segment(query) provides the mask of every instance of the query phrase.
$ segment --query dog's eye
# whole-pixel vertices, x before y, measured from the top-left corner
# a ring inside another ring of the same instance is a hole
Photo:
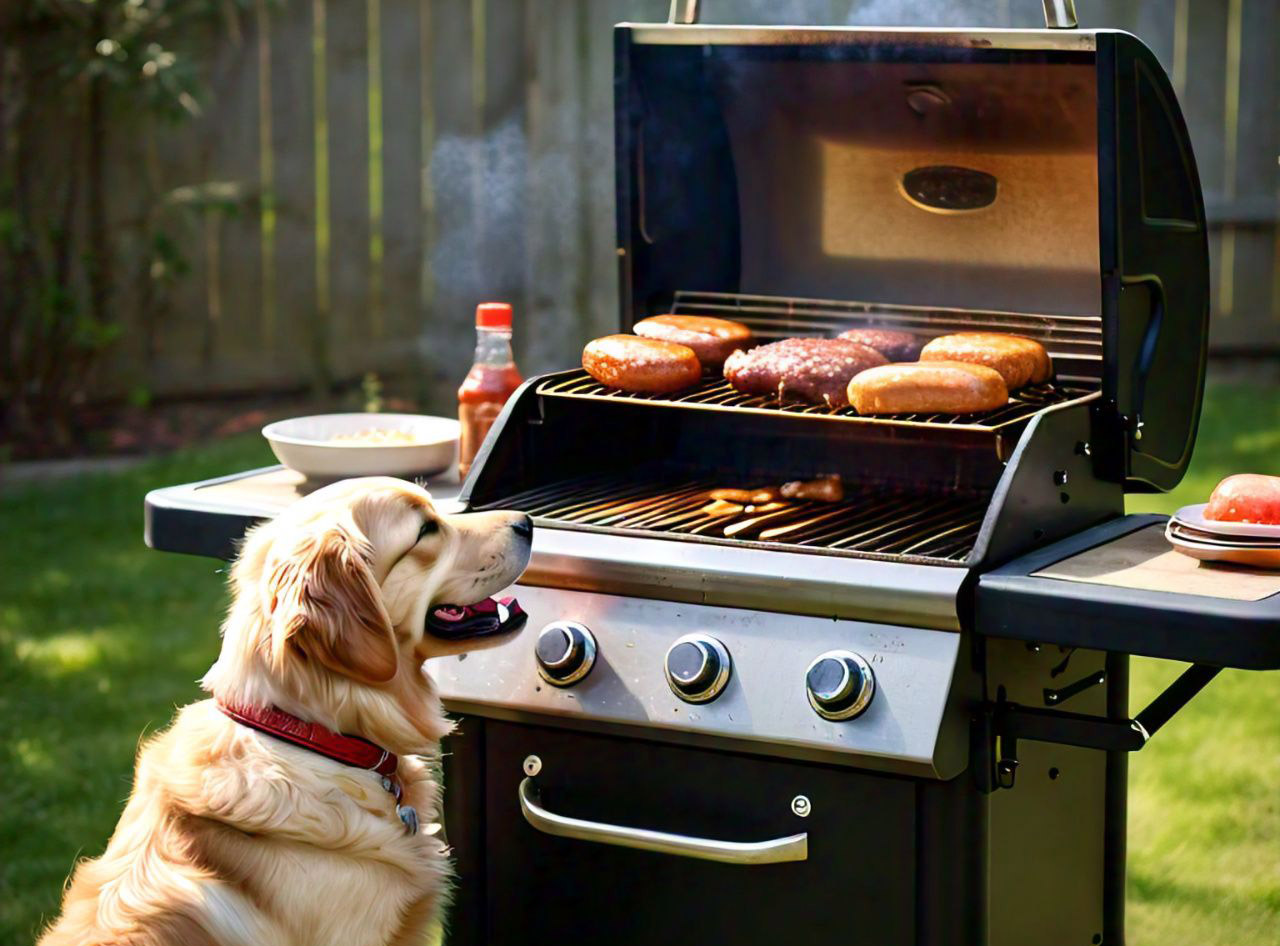
[[[438,532],[439,528],[439,523],[432,518],[428,518],[423,522],[418,535],[418,539],[420,540]]]

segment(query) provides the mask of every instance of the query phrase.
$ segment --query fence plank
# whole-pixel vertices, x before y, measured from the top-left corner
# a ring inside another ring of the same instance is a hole
[[[1217,303],[1221,310],[1223,297],[1230,296],[1230,317],[1215,319],[1211,340],[1218,348],[1245,351],[1280,346],[1280,323],[1274,316],[1274,279],[1257,278],[1275,266],[1276,242],[1276,197],[1280,182],[1275,143],[1280,137],[1280,117],[1275,106],[1280,94],[1280,72],[1276,66],[1276,39],[1280,26],[1280,17],[1274,4],[1252,0],[1240,6],[1240,91],[1235,129],[1234,169],[1224,168],[1224,178],[1230,185],[1218,214],[1232,244],[1230,283],[1224,286],[1228,274],[1221,271]],[[1270,207],[1269,218],[1258,219],[1254,207]]]
[[[419,306],[419,267],[422,251],[421,176],[422,147],[419,31],[419,0],[382,0],[382,59],[384,232],[384,306],[387,344],[382,347],[379,361],[384,365],[410,367],[416,355],[406,340],[415,337],[423,319]]]
[[[521,362],[529,372],[563,362],[564,353],[581,344],[582,331],[575,324],[574,306],[577,274],[575,238],[581,187],[574,158],[578,142],[576,106],[577,64],[573,56],[574,40],[572,6],[552,0],[529,0],[530,20],[537,24],[529,84],[528,121],[530,188],[528,193],[529,331],[522,335],[520,351]]]
[[[476,148],[477,176],[475,193],[480,261],[478,293],[487,298],[521,303],[525,278],[526,236],[526,195],[529,175],[524,89],[526,78],[525,52],[526,4],[523,0],[489,0],[485,3],[483,137]],[[519,312],[521,334],[527,334],[530,329],[526,313]]]
[[[209,179],[220,188],[226,186],[226,200],[205,216],[217,245],[216,297],[221,308],[220,319],[213,342],[211,366],[229,387],[245,389],[271,382],[274,372],[273,361],[262,337],[262,274],[259,157],[257,26],[252,18],[244,20],[244,33],[219,48],[212,80],[213,97],[204,120],[209,140]]]
[[[273,145],[275,160],[276,262],[279,329],[277,333],[280,371],[276,384],[293,385],[314,382],[321,373],[316,336],[321,331],[316,288],[315,178],[312,36],[312,8],[309,2],[271,4],[273,25],[271,101]]]
[[[334,0],[328,4],[328,40],[326,70],[328,109],[330,221],[333,363],[336,376],[347,377],[369,369],[369,344],[375,337],[375,323],[370,311],[369,121],[368,110],[367,21],[366,0]]]
[[[430,408],[448,413],[456,408],[457,365],[467,362],[472,348],[471,315],[479,293],[477,230],[475,224],[475,162],[478,121],[472,78],[473,44],[472,2],[436,2],[431,5],[430,57],[428,63],[433,129],[430,170],[434,240],[428,250],[432,289],[432,307],[423,322],[419,346],[423,363],[421,390]]]

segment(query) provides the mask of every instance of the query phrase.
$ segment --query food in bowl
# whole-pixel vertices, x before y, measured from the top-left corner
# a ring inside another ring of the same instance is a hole
[[[411,431],[386,428],[370,428],[365,430],[348,433],[338,433],[329,438],[331,442],[337,442],[354,446],[365,445],[373,446],[415,444],[421,442],[420,438]]]
[[[266,426],[263,433],[280,462],[311,480],[322,481],[354,476],[377,475],[415,476],[437,474],[455,464],[460,427],[458,419],[412,414],[354,412],[289,418]]]
[[[1258,474],[1237,474],[1224,478],[1214,490],[1203,512],[1204,519],[1210,520],[1272,525],[1280,525],[1280,477]]]

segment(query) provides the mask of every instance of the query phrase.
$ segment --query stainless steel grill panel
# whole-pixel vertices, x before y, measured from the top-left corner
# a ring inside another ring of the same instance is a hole
[[[509,496],[491,506],[523,509],[541,525],[611,533],[660,534],[686,540],[816,551],[838,555],[883,557],[958,565],[963,564],[971,551],[989,502],[988,495],[914,494],[900,490],[866,489],[853,492],[841,502],[787,501],[785,508],[769,511],[747,511],[729,516],[712,516],[701,511],[710,501],[709,491],[729,484],[702,479],[661,483],[647,477],[603,474],[571,479]]]

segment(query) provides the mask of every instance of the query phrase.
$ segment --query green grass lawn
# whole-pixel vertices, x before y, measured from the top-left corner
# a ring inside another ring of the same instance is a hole
[[[99,853],[128,794],[135,748],[141,736],[167,724],[174,707],[200,697],[195,682],[216,655],[218,625],[225,602],[218,562],[148,552],[141,539],[141,500],[147,489],[270,462],[270,454],[255,433],[149,463],[134,472],[60,482],[0,496],[0,716],[6,731],[0,743],[0,944],[27,943],[58,903],[61,884],[78,855]],[[1280,674],[1225,672],[1131,762],[1129,942],[1138,946],[1276,946],[1280,934]],[[1271,389],[1250,385],[1215,385],[1208,400],[1194,468],[1176,494],[1134,500],[1132,510],[1167,510],[1204,497],[1223,474],[1241,469],[1280,472],[1280,403]],[[1181,668],[1157,661],[1135,660],[1133,688],[1135,711]]]

